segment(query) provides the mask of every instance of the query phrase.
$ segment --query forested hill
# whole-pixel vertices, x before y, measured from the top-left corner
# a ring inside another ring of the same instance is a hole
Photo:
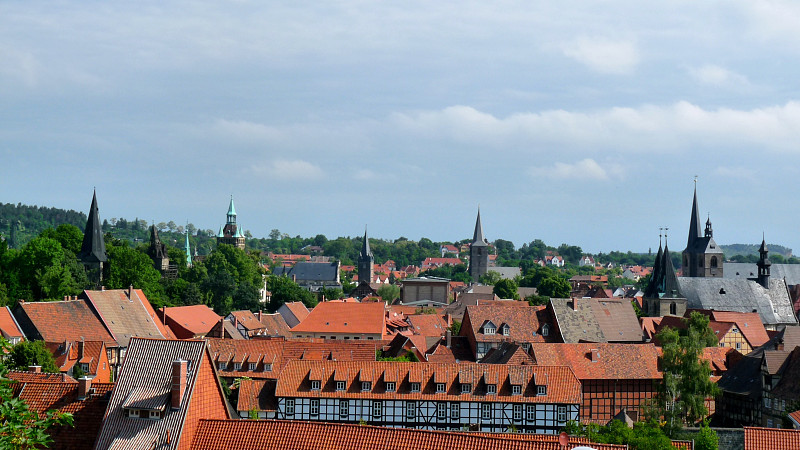
[[[727,259],[736,255],[749,256],[758,256],[759,252],[760,244],[732,244],[728,245],[719,245]],[[792,257],[792,249],[776,244],[767,244],[768,249],[771,257],[776,254],[779,254],[786,258]]]
[[[22,246],[47,228],[56,227],[61,224],[73,224],[83,231],[87,220],[86,213],[42,206],[31,206],[19,204],[0,203],[0,235],[8,241],[11,247],[17,248]]]

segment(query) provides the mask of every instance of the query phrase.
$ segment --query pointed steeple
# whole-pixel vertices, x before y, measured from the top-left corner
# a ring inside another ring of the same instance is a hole
[[[84,232],[84,237],[81,249],[78,258],[85,263],[91,263],[106,262],[107,258],[105,246],[98,210],[96,195],[95,190],[93,197],[87,222]]]
[[[473,240],[471,244],[473,246],[489,246],[486,242],[483,234],[481,221],[480,214],[480,208],[478,211],[474,233]]]
[[[232,194],[231,196],[231,201],[230,199],[229,209],[227,213],[227,223],[230,224],[235,224],[236,222],[236,213]]]
[[[663,269],[662,265],[663,255],[663,249],[661,239],[661,234],[659,234],[659,246],[657,254],[655,258],[654,265],[650,280],[645,290],[645,297],[650,298],[658,297],[658,287],[663,277]]]
[[[185,251],[186,255],[187,267],[191,267],[192,265],[192,257],[190,245],[189,240],[189,235],[188,228],[185,233]]]
[[[766,245],[764,237],[762,235],[762,242],[759,250],[760,256],[759,260],[757,264],[758,270],[758,275],[757,282],[766,289],[769,289],[769,285],[770,271],[771,262],[768,258],[768,249]]]
[[[702,232],[698,204],[697,198],[696,181],[695,179],[695,184],[691,216],[687,244],[687,250],[693,248],[697,239],[703,237]]]
[[[370,249],[366,226],[365,227],[364,239],[358,259],[358,274],[360,283],[369,283],[373,282],[374,274],[374,257]]]
[[[665,244],[662,265],[663,279],[659,289],[665,298],[681,298],[680,290],[674,266],[668,247],[668,243],[665,235]]]
[[[360,255],[360,257],[364,258],[365,257],[372,257],[372,253],[370,248],[369,241],[367,234],[367,229],[365,225],[364,241],[363,239],[362,247]]]

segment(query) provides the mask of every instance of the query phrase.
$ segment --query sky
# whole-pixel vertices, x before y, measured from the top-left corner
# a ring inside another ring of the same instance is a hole
[[[368,227],[371,238],[452,241],[471,238],[479,207],[486,238],[511,240],[517,247],[538,238],[555,247],[565,242],[591,252],[656,250],[660,227],[668,227],[673,251],[685,247],[695,175],[701,216],[710,215],[718,244],[769,242],[800,249],[793,209],[800,169],[800,3],[794,1],[482,1],[184,1],[0,1],[0,201],[87,211],[96,187],[101,217],[193,224],[201,229],[220,229],[232,194],[241,227],[265,238],[273,228],[293,236],[358,236]]]

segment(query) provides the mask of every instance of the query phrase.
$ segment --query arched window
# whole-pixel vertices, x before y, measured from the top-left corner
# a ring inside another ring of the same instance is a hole
[[[671,302],[673,303],[670,303],[670,315],[677,315],[677,306],[675,302]]]
[[[544,324],[542,327],[541,332],[542,336],[547,337],[549,334],[549,326],[548,324]]]
[[[717,256],[713,256],[710,261],[710,267],[715,268],[718,266]]]

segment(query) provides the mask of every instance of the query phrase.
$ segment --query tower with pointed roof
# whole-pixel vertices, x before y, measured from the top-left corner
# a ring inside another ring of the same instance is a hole
[[[645,314],[649,316],[661,316],[670,315],[683,316],[688,306],[688,300],[681,294],[679,284],[668,246],[666,234],[663,249],[660,241],[651,278],[644,292],[643,305]]]
[[[188,228],[185,232],[185,247],[186,259],[187,267],[192,267],[193,263],[192,258],[192,254],[189,241],[189,233]]]
[[[364,239],[360,253],[358,258],[357,267],[359,279],[360,282],[372,283],[374,276],[374,257],[370,249],[366,228],[365,227]]]
[[[723,278],[723,272],[724,254],[713,239],[713,231],[709,217],[706,223],[705,230],[701,230],[701,225],[697,198],[696,181],[695,184],[694,195],[686,250],[682,254],[682,277],[708,277]]]
[[[244,250],[245,246],[245,237],[237,224],[236,213],[234,205],[233,196],[231,196],[227,217],[226,224],[220,228],[220,230],[217,236],[217,244],[228,244]]]
[[[485,275],[488,270],[489,246],[483,234],[479,209],[478,211],[473,239],[470,245],[470,250],[469,273],[474,283],[478,281],[481,276]]]
[[[153,261],[154,267],[162,273],[162,276],[169,268],[169,258],[166,250],[166,246],[160,239],[156,225],[151,225],[150,230],[150,245],[147,252]]]
[[[758,270],[757,282],[766,289],[770,289],[769,283],[771,262],[768,258],[768,250],[764,239],[762,236],[762,243],[759,250],[760,257],[757,264]]]
[[[86,269],[88,278],[92,282],[98,287],[102,284],[104,264],[107,262],[107,258],[103,234],[99,217],[99,213],[95,190],[93,197],[84,233],[84,237],[81,249],[78,255],[78,259],[82,262]]]

